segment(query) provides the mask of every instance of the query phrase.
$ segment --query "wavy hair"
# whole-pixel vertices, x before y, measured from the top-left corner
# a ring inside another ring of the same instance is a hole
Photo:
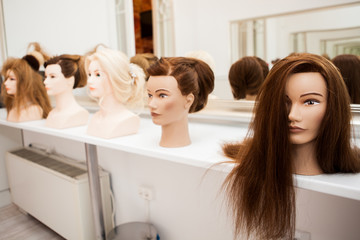
[[[32,68],[29,64],[24,58],[20,59],[16,58],[8,58],[4,64],[1,71],[3,76],[4,76],[4,80],[2,84],[1,93],[3,97],[5,106],[8,112],[13,109],[17,109],[17,114],[20,114],[21,109],[28,105],[29,103],[37,105],[41,107],[43,111],[43,118],[46,118],[51,109],[50,102],[40,74]],[[10,69],[15,74],[16,78],[16,91],[15,95],[11,95],[7,94],[4,83],[8,76]]]
[[[189,113],[197,112],[204,108],[207,104],[208,96],[214,89],[214,74],[209,65],[202,61],[198,59],[193,58],[177,57],[171,57],[167,58],[162,58],[151,66],[147,70],[150,76],[173,76],[177,80],[178,86],[183,96],[186,96],[191,93],[194,95],[194,101],[189,110]]]
[[[291,74],[307,72],[317,72],[321,74],[326,82],[328,96],[326,112],[315,143],[317,162],[325,174],[336,173],[354,173],[360,171],[359,151],[351,145],[351,121],[350,100],[346,87],[340,73],[332,63],[323,57],[317,55],[304,53],[286,57],[274,65],[265,81],[260,89],[254,111],[255,115],[250,127],[248,134],[243,143],[233,144],[224,144],[223,149],[225,155],[235,160],[235,166],[226,179],[223,186],[227,194],[228,203],[233,211],[235,228],[235,234],[239,235],[243,230],[247,233],[247,237],[254,236],[258,239],[294,239],[296,212],[294,182],[293,177],[294,169],[291,154],[292,149],[288,125],[288,116],[289,112],[286,106],[285,85]]]
[[[94,52],[85,59],[85,69],[87,73],[91,61],[97,60],[99,63],[103,71],[107,73],[113,89],[115,97],[117,100],[126,105],[133,108],[140,108],[144,107],[147,95],[145,91],[145,75],[143,70],[138,66],[134,64],[130,64],[128,57],[123,53],[119,51],[103,47],[97,47],[95,52]]]

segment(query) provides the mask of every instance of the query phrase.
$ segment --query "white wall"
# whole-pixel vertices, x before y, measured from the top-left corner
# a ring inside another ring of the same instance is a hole
[[[27,46],[29,42],[39,42],[49,53],[54,55],[67,53],[68,54],[83,54],[90,50],[97,44],[102,43],[110,47],[116,48],[116,36],[115,23],[110,21],[115,13],[113,0],[34,0],[30,1],[26,0],[3,0],[5,26],[8,51],[8,56],[21,57],[25,55]]]
[[[272,1],[262,0],[255,0],[251,1],[241,0],[199,0],[195,3],[189,0],[174,0],[175,30],[176,55],[181,56],[190,51],[200,49],[207,51],[214,57],[216,65],[215,73],[220,76],[227,75],[231,63],[230,54],[230,21],[283,13],[342,4],[358,2],[353,0],[309,0],[305,1],[301,0],[294,0],[290,1],[284,0],[276,0]],[[190,39],[195,39],[194,44],[189,44]],[[194,15],[194,8],[196,10]]]

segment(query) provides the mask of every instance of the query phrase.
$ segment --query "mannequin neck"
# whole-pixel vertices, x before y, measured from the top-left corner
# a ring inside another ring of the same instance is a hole
[[[119,113],[120,111],[124,111],[124,110],[128,111],[124,104],[117,100],[113,94],[113,93],[110,94],[105,96],[101,98],[99,103],[100,111],[102,115],[111,115]]]
[[[256,95],[252,95],[246,94],[245,99],[246,100],[255,100],[256,99]]]
[[[55,109],[59,111],[64,111],[70,108],[75,105],[78,106],[78,104],[76,101],[71,89],[68,90],[54,96],[55,98],[56,104]]]
[[[186,146],[191,144],[191,142],[188,127],[188,119],[187,114],[184,118],[170,124],[164,125],[162,127],[162,133],[160,143],[159,145],[163,147],[173,148],[174,147],[181,147]]]
[[[293,160],[294,172],[295,174],[304,175],[318,175],[323,173],[318,163],[316,156],[315,145],[315,141],[311,141],[311,142],[305,144],[293,145],[292,160]]]

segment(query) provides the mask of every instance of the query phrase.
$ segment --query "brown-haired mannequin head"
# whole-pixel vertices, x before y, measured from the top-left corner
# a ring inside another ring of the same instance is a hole
[[[4,77],[4,81],[1,90],[4,101],[8,114],[7,119],[10,121],[20,122],[21,121],[37,120],[42,118],[46,118],[51,108],[49,100],[42,81],[42,76],[37,72],[40,65],[37,59],[32,55],[27,55],[22,58],[8,58],[3,65],[2,70],[2,74]]]
[[[332,61],[337,68],[338,68],[341,73],[346,85],[351,99],[351,103],[358,104],[360,104],[360,59],[358,56],[350,54],[341,54],[343,55],[339,55],[332,59]]]
[[[236,235],[243,230],[257,239],[293,239],[295,228],[295,197],[293,173],[299,174],[310,175],[325,173],[352,173],[360,171],[360,164],[358,150],[351,147],[351,128],[350,123],[351,117],[349,97],[344,83],[340,74],[334,65],[323,57],[317,55],[304,53],[289,56],[276,63],[269,73],[258,94],[254,112],[255,116],[249,131],[249,136],[242,144],[225,144],[224,149],[225,154],[235,160],[236,165],[227,178],[224,185],[228,193],[228,199],[234,213]],[[317,123],[309,122],[315,115]]]
[[[188,131],[188,113],[197,112],[204,108],[207,102],[208,96],[212,91],[214,87],[214,75],[211,69],[207,64],[200,60],[192,58],[176,57],[171,58],[162,58],[148,69],[150,77],[147,84],[149,99],[149,107],[151,111],[154,123],[162,126],[162,135],[160,145],[166,147],[177,147],[189,145],[191,143]]]
[[[75,88],[86,86],[87,76],[84,67],[84,61],[82,56],[65,54],[63,55],[57,56],[50,59],[44,64],[46,78],[44,82],[48,94],[54,96],[56,101],[56,106],[49,114],[46,120],[46,126],[56,128],[68,128],[87,124],[89,115],[88,111],[79,105],[75,99],[72,90]]]
[[[233,95],[234,99],[240,100],[238,99],[254,100],[259,89],[264,80],[268,74],[269,70],[267,63],[263,60],[257,57],[243,57],[236,62],[232,65],[229,71],[229,80]]]

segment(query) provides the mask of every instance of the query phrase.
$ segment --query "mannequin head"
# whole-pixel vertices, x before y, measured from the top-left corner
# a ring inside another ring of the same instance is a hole
[[[248,136],[242,144],[226,144],[223,149],[226,155],[235,159],[236,165],[227,178],[224,185],[228,193],[228,200],[233,209],[235,222],[235,230],[238,235],[243,230],[257,239],[293,239],[295,228],[296,211],[295,204],[295,195],[293,177],[294,169],[294,151],[298,145],[312,142],[313,155],[323,173],[352,173],[360,171],[360,164],[358,150],[351,147],[351,117],[349,96],[341,75],[333,64],[325,58],[317,55],[304,53],[291,55],[277,62],[272,68],[260,89],[254,111],[255,116],[250,128]],[[293,125],[312,130],[307,135],[292,128]]]
[[[45,119],[51,108],[50,103],[42,81],[42,76],[38,73],[39,63],[35,57],[31,55],[27,55],[22,58],[10,58],[5,61],[2,68],[2,74],[4,77],[4,81],[1,90],[5,105],[8,112],[14,108],[20,113],[20,109],[31,104],[39,105],[43,110],[43,116]]]
[[[145,74],[146,81],[148,80],[149,76],[147,69],[154,63],[158,60],[158,59],[159,58],[152,53],[143,53],[141,54],[137,54],[134,56],[130,58],[130,62],[139,66],[142,68]]]
[[[337,68],[338,68],[341,73],[346,85],[351,99],[351,103],[358,104],[360,104],[360,59],[358,56],[350,54],[341,54],[343,55],[339,55],[332,59],[332,61]]]
[[[205,107],[207,103],[208,95],[213,91],[214,87],[214,75],[212,70],[207,64],[200,60],[192,58],[176,57],[170,58],[162,58],[157,62],[151,66],[148,70],[150,77],[167,76],[172,76],[177,81],[177,85],[182,95],[185,96],[192,94],[194,97],[193,103],[190,107],[188,112],[191,113],[199,111]],[[148,85],[150,84],[150,78],[149,80]],[[173,78],[166,78],[170,80]]]
[[[45,72],[46,78],[44,82],[50,96],[51,95],[55,95],[62,92],[66,89],[74,89],[80,87],[85,87],[87,79],[86,73],[84,67],[84,62],[82,57],[78,55],[69,55],[68,54],[57,56],[52,58],[45,63]]]
[[[243,57],[232,65],[229,71],[229,80],[234,98],[235,99],[243,99],[249,96],[256,96],[258,92],[260,87],[267,75],[269,71],[268,65],[261,59],[257,57]]]
[[[88,75],[88,85],[93,96],[99,98],[106,96],[92,91],[95,90],[95,82],[99,80],[104,89],[110,89],[114,97],[121,103],[131,107],[142,108],[146,97],[144,88],[145,82],[144,71],[138,66],[134,64],[130,64],[129,60],[126,55],[116,50],[100,47],[94,53],[87,57],[85,61],[85,68]],[[100,87],[96,84],[96,88]],[[104,84],[103,86],[104,81],[108,82]]]

